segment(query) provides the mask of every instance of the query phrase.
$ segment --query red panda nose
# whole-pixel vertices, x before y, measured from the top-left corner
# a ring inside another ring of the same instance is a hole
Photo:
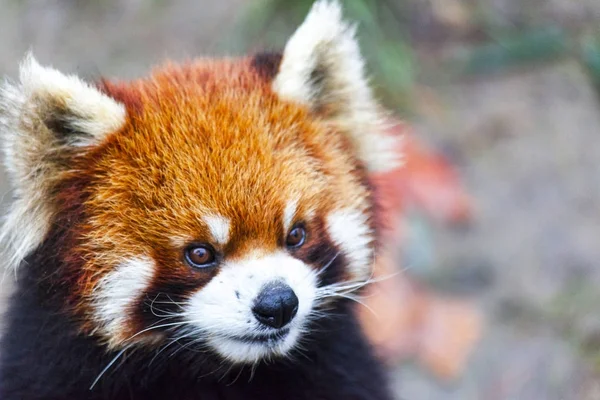
[[[297,314],[299,302],[297,297],[291,287],[281,282],[273,282],[264,286],[257,297],[253,306],[252,311],[258,321],[267,326],[278,329],[283,327],[289,323]]]

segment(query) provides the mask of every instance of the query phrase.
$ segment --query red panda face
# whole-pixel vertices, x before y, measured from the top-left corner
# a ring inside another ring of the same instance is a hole
[[[124,85],[105,84],[107,93],[127,106],[129,118],[123,127],[80,162],[89,166],[84,175],[91,178],[85,209],[86,218],[82,235],[82,251],[87,255],[81,295],[89,305],[94,324],[113,346],[121,344],[141,330],[180,320],[185,334],[204,340],[221,355],[234,361],[254,361],[261,356],[284,353],[296,344],[304,326],[332,289],[324,284],[361,282],[369,276],[374,234],[371,222],[369,193],[361,163],[352,153],[349,141],[320,118],[313,116],[306,108],[277,98],[269,86],[269,81],[261,78],[254,59],[217,62],[203,62],[157,71],[150,79]],[[135,339],[160,339],[161,331],[159,327],[138,335]]]
[[[59,249],[61,284],[70,286],[64,308],[82,318],[81,333],[95,336],[111,348],[168,344],[181,339],[235,363],[253,363],[268,357],[285,356],[300,343],[312,320],[325,316],[324,306],[363,286],[369,278],[375,237],[367,171],[394,166],[385,153],[394,149],[381,131],[378,113],[362,74],[362,62],[351,31],[341,20],[338,5],[319,2],[286,47],[282,57],[266,56],[165,66],[144,79],[128,83],[105,82],[98,89],[39,65],[31,58],[22,66],[21,87],[6,87],[4,105],[21,108],[9,125],[22,127],[10,135],[6,151],[20,197],[11,210],[5,234],[14,249],[12,258],[20,258],[52,235],[63,235],[68,246]],[[32,221],[30,234],[10,227],[24,218]]]

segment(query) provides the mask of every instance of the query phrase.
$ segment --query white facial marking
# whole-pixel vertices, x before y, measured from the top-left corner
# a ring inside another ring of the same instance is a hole
[[[327,228],[332,240],[341,247],[342,252],[348,257],[350,271],[355,276],[362,278],[367,278],[372,262],[373,252],[371,245],[373,238],[373,234],[368,224],[367,216],[365,214],[353,209],[346,209],[333,212],[327,217]]]
[[[96,310],[96,318],[102,327],[103,333],[114,343],[126,339],[123,335],[128,317],[131,313],[128,309],[139,297],[150,284],[155,270],[154,263],[149,257],[131,258],[121,264],[114,270],[101,279],[94,292],[94,303]]]
[[[285,355],[296,345],[314,304],[317,288],[316,273],[307,265],[282,251],[265,256],[249,257],[243,260],[224,264],[219,272],[208,284],[193,295],[185,308],[185,315],[198,335],[206,338],[208,345],[224,358],[235,363],[252,363],[265,358]],[[293,290],[299,301],[297,315],[283,328],[290,331],[283,339],[264,342],[250,342],[240,338],[276,332],[276,329],[265,327],[258,322],[251,311],[257,296],[266,284],[275,281],[283,282]]]
[[[294,221],[294,218],[296,213],[298,202],[297,200],[292,200],[287,203],[285,209],[284,208],[283,220],[284,232],[288,232],[291,228]]]
[[[174,236],[170,237],[170,244],[174,247],[182,247],[186,245],[188,243],[193,240],[193,238],[188,236]]]
[[[217,215],[209,215],[203,217],[203,221],[207,224],[213,238],[216,242],[223,245],[227,243],[229,239],[230,224],[230,220],[224,217]]]

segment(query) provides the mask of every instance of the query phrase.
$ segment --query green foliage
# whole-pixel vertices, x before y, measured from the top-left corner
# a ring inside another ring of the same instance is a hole
[[[535,62],[548,61],[565,54],[568,47],[568,39],[562,30],[556,27],[547,28],[518,34],[498,35],[493,43],[489,43],[475,48],[469,52],[463,61],[463,73],[468,74],[486,73],[501,70],[507,67]]]
[[[582,53],[584,64],[586,65],[589,72],[592,80],[598,89],[600,89],[600,35],[589,37],[584,39]]]
[[[403,27],[405,26],[400,16],[399,2],[390,0],[347,0],[342,2],[345,18],[358,23],[358,37],[363,54],[367,60],[368,70],[377,94],[388,107],[405,112],[410,110],[410,100],[415,79],[414,56],[411,48],[408,44]],[[238,30],[234,33],[231,44],[236,51],[251,51],[259,49],[282,49],[290,35],[303,20],[315,0],[256,0],[250,2],[244,11]]]

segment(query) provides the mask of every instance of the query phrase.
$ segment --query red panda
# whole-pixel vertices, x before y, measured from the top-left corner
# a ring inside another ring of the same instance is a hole
[[[0,128],[4,137],[5,162],[16,194],[2,230],[6,261],[17,275],[17,289],[10,302],[0,353],[0,399],[17,399],[378,399],[391,399],[386,378],[361,331],[350,303],[369,279],[377,243],[376,198],[368,173],[396,167],[393,139],[385,133],[384,116],[369,88],[353,27],[344,22],[338,2],[318,1],[280,54],[261,54],[235,59],[200,59],[182,64],[168,64],[153,71],[147,78],[126,82],[104,80],[92,85],[39,64],[30,54],[21,65],[19,83],[4,83],[0,96]]]

